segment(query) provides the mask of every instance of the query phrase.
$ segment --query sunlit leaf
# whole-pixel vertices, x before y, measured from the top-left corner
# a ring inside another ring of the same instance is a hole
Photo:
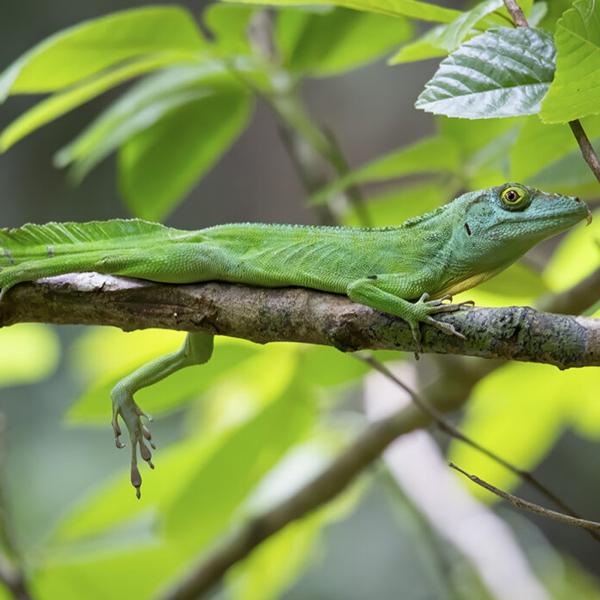
[[[451,119],[442,116],[438,121],[441,135],[454,145],[459,152],[460,158],[460,172],[468,189],[480,189],[504,183],[507,179],[509,167],[508,156],[509,149],[513,144],[522,122],[522,118],[489,119],[476,121],[461,119]]]
[[[412,27],[406,19],[389,17],[373,13],[358,12],[341,8],[337,8],[324,14],[317,14],[303,10],[287,10],[279,13],[276,23],[276,39],[284,65],[289,71],[316,76],[329,76],[361,65],[378,57],[409,38],[412,32]]]
[[[592,223],[588,226],[584,223],[580,224],[574,228],[566,235],[553,255],[544,272],[544,276],[549,285],[553,290],[560,291],[572,286],[596,269],[600,268],[600,248],[598,244],[600,239],[600,212],[596,211]]]
[[[363,209],[366,213],[371,224],[377,227],[398,225],[408,219],[433,210],[438,207],[450,198],[451,191],[450,186],[437,182],[425,182],[427,183],[407,185],[370,197],[365,200]],[[354,226],[359,226],[361,222],[355,210],[351,207],[344,218],[344,224]]]
[[[521,263],[515,263],[507,269],[481,285],[481,289],[488,292],[500,295],[511,295],[516,294],[533,298],[549,291],[541,275],[535,271]]]
[[[314,419],[314,406],[310,388],[295,379],[280,397],[252,419],[231,434],[228,440],[217,449],[211,457],[188,482],[185,488],[172,503],[166,516],[166,531],[169,537],[176,537],[183,545],[192,544],[196,547],[202,547],[212,541],[221,532],[229,527],[236,509],[267,471],[273,467],[291,445],[301,439]]]
[[[141,81],[126,92],[104,112],[72,142],[58,153],[55,158],[55,163],[62,167],[73,163],[72,172],[77,180],[81,179],[99,162],[134,135],[152,126],[171,111],[190,103],[213,94],[215,90],[226,88],[234,80],[221,61],[204,61],[194,65],[177,66],[150,76]],[[234,8],[219,5],[223,8]]]
[[[214,49],[223,56],[229,56],[237,54],[250,54],[251,50],[248,35],[248,29],[251,18],[257,9],[251,6],[240,6],[217,3],[208,5],[202,15],[204,21],[207,27],[215,37]]]
[[[18,59],[0,75],[0,103],[9,93],[38,93],[49,92],[64,88],[120,62],[164,51],[195,52],[207,46],[189,11],[175,6],[158,6],[141,8],[119,12],[81,23],[58,33],[41,42]]]
[[[551,36],[542,30],[531,28],[514,29],[501,27],[489,31],[465,43],[440,64],[440,68],[429,82],[415,103],[416,108],[437,114],[470,119],[484,119],[534,114],[539,111],[540,103],[548,88],[554,73],[554,48]]]
[[[173,63],[185,61],[186,55],[171,53],[164,53],[124,64],[101,74],[63,92],[56,94],[41,102],[19,117],[0,133],[0,152],[4,152],[17,142],[35,130],[113,87],[134,77]]]
[[[47,377],[55,370],[60,354],[60,345],[54,330],[48,326],[32,323],[23,323],[0,329],[0,385],[4,386],[31,383],[38,381]]]
[[[312,384],[325,387],[343,384],[355,381],[368,372],[369,367],[351,355],[329,347],[313,345],[304,348],[300,355],[300,368],[303,378]]]
[[[600,390],[600,370],[596,367],[588,367],[582,369],[570,370],[567,374],[565,385],[572,395],[574,400],[571,404],[571,424],[579,433],[593,439],[600,439],[600,403],[598,403],[598,390]]]
[[[456,296],[455,301],[473,300],[477,306],[498,307],[504,307],[514,305],[532,305],[540,295],[547,292],[548,288],[542,276],[521,263],[515,263],[504,271],[485,282]]]
[[[459,11],[439,6],[432,3],[418,0],[395,0],[392,4],[387,0],[315,0],[310,2],[311,6],[321,5],[328,6],[337,6],[362,11],[378,13],[390,16],[404,16],[422,20],[447,23],[452,21],[461,14]],[[301,6],[306,5],[306,0],[225,0],[237,3],[280,6]]]
[[[451,172],[455,171],[459,165],[459,155],[455,146],[445,139],[437,136],[423,139],[415,143],[377,158],[363,166],[356,169],[327,186],[311,197],[311,202],[320,203],[326,201],[329,197],[353,184],[384,181],[407,175],[422,173]]]
[[[556,124],[544,124],[534,117],[527,120],[518,135],[514,145],[511,150],[511,180],[527,182],[530,178],[537,177],[531,180],[544,187],[544,183],[551,185],[552,169],[555,169],[556,183],[563,182],[564,185],[576,185],[593,177],[583,158],[570,128]],[[600,117],[590,117],[583,120],[582,124],[589,138],[596,142],[600,132]],[[564,168],[557,162],[565,158]],[[576,166],[577,162],[581,162],[581,169]]]
[[[203,174],[207,172],[239,135],[248,122],[252,108],[252,97],[241,86],[193,101],[173,111],[152,126],[134,136],[122,146],[119,155],[119,176],[120,188],[128,206],[134,215],[153,220],[162,220],[193,186]]]
[[[446,31],[447,25],[440,25],[430,29],[424,34],[413,41],[406,44],[400,48],[400,50],[389,59],[388,64],[392,65],[413,62],[435,58],[447,55],[448,51],[441,46],[441,40]]]
[[[162,542],[152,540],[126,546],[117,545],[99,550],[87,548],[75,550],[68,555],[60,554],[46,556],[41,566],[36,572],[32,584],[40,598],[48,598],[75,599],[80,597],[83,588],[86,600],[123,600],[123,598],[135,598],[141,600],[150,600],[167,580],[181,570],[181,566],[191,560],[193,552],[190,548],[181,548],[176,543]]]
[[[505,9],[496,10],[504,5],[501,0],[487,0],[477,5],[471,10],[464,13],[447,25],[440,25],[430,29],[417,39],[405,45],[389,60],[389,65],[412,62],[445,56],[450,52],[455,50],[463,41],[479,33],[488,26],[504,25],[509,18],[505,14]],[[528,16],[530,25],[535,26],[544,15],[546,10],[545,2],[539,2],[532,6],[532,1],[527,2],[520,2],[520,6]]]
[[[439,39],[440,47],[447,51],[454,51],[466,38],[474,26],[486,16],[503,6],[503,0],[486,0],[476,5],[474,8],[466,12],[446,27]]]
[[[545,456],[562,432],[569,412],[569,406],[573,401],[572,391],[565,384],[565,373],[547,365],[513,363],[505,366],[489,375],[478,384],[467,406],[465,417],[460,425],[461,431],[483,446],[523,469],[531,469]],[[509,489],[519,481],[517,476],[462,442],[453,440],[450,446],[449,457],[451,461],[502,489]],[[468,484],[471,492],[485,501],[495,501],[497,497],[482,489]]]
[[[556,76],[544,101],[540,116],[547,123],[563,123],[586,116],[600,113],[600,17],[596,0],[577,0],[571,9],[566,11],[557,24],[555,34],[557,53]]]

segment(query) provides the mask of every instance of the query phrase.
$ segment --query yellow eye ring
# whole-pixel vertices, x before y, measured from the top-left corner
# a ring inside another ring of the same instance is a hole
[[[524,190],[518,187],[511,186],[503,190],[501,194],[501,198],[504,204],[511,207],[514,207],[518,205],[522,202],[526,195]]]

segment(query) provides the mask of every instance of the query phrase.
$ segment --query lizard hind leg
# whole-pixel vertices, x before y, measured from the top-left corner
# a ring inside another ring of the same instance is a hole
[[[188,334],[181,349],[144,365],[117,383],[111,392],[112,406],[112,425],[115,437],[116,446],[121,449],[125,445],[121,440],[122,433],[119,421],[121,418],[128,431],[130,441],[131,461],[131,482],[135,489],[137,497],[141,497],[140,491],[142,480],[138,465],[138,454],[153,469],[151,449],[155,448],[152,442],[152,438],[147,423],[151,420],[139,407],[134,400],[134,394],[141,389],[154,384],[181,369],[191,366],[206,363],[212,355],[214,338],[212,334],[201,332]]]

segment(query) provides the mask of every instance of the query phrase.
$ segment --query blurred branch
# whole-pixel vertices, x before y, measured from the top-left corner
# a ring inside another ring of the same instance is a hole
[[[468,473],[451,462],[450,467],[464,475],[478,485],[484,488],[510,503],[517,508],[566,524],[583,528],[590,531],[600,534],[600,523],[579,518],[574,517],[542,507],[536,504],[499,489],[476,476]]]
[[[600,161],[588,137],[579,120],[574,120],[569,122],[571,130],[580,148],[582,155],[595,177],[600,183]],[[504,0],[505,5],[514,22],[517,27],[529,27],[528,21],[516,0]]]
[[[301,288],[262,288],[216,282],[188,285],[168,285],[90,273],[61,276],[20,284],[11,290],[0,304],[0,326],[23,322],[111,325],[127,330],[155,327],[186,331],[204,331],[246,339],[256,342],[289,341],[329,345],[348,352],[364,349],[391,349],[413,352],[417,349],[409,327],[403,320],[350,301],[347,297]],[[422,353],[456,354],[552,364],[561,368],[600,366],[600,319],[549,314],[526,307],[504,308],[472,308],[442,315],[437,319],[451,324],[465,335],[465,339],[448,335],[430,326],[423,326]]]

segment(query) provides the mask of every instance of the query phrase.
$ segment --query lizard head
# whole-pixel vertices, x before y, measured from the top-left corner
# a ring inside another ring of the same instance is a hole
[[[505,251],[518,256],[540,241],[567,229],[584,219],[591,221],[591,212],[585,203],[575,197],[545,192],[516,183],[509,183],[501,186],[467,194],[457,200],[463,205],[463,211],[459,211],[463,222],[461,233],[465,245],[477,254],[477,245],[483,253],[498,251]]]

